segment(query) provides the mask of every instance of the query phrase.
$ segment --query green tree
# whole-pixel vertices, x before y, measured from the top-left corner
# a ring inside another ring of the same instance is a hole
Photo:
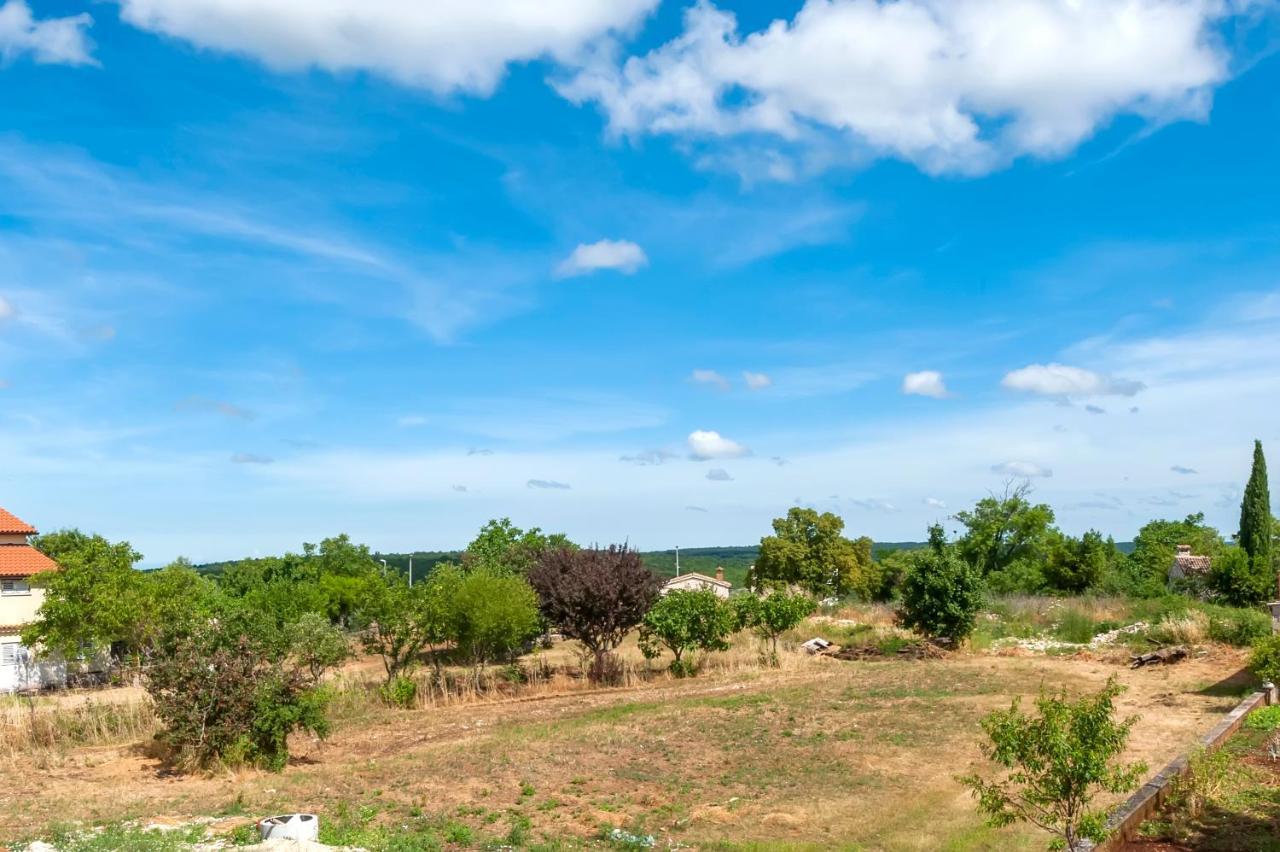
[[[972,633],[983,596],[981,576],[976,568],[956,555],[953,547],[946,542],[944,531],[939,524],[930,528],[929,553],[913,564],[904,579],[898,617],[903,625],[928,637],[942,638],[955,642],[961,642]]]
[[[1108,593],[1152,597],[1166,594],[1169,570],[1173,563],[1176,547],[1181,544],[1189,545],[1195,554],[1216,557],[1225,546],[1218,530],[1206,524],[1203,513],[1195,513],[1179,521],[1153,520],[1142,527],[1134,539],[1134,551],[1125,559],[1117,559],[1113,570],[1102,584],[1102,589]]]
[[[1249,661],[1249,668],[1259,679],[1273,683],[1280,683],[1280,633],[1259,638],[1253,645]]]
[[[42,647],[69,657],[77,656],[85,647],[110,650],[114,659],[120,660],[143,649],[146,640],[148,615],[142,591],[143,578],[133,565],[143,557],[126,542],[111,542],[99,535],[91,535],[72,529],[37,536],[33,546],[58,563],[60,570],[36,575],[32,583],[44,588],[44,597],[35,622],[23,631],[23,643],[33,647]]]
[[[1273,589],[1273,576],[1269,562],[1265,563],[1259,558],[1251,558],[1242,547],[1227,547],[1213,559],[1207,584],[1215,597],[1228,605],[1240,607],[1252,606],[1266,601]]]
[[[658,600],[645,616],[640,628],[640,647],[647,659],[656,659],[665,647],[674,657],[670,670],[679,676],[691,675],[696,669],[693,663],[683,657],[686,652],[694,650],[710,651],[728,649],[728,639],[737,627],[736,616],[730,606],[709,589],[672,591]]]
[[[468,546],[462,557],[463,567],[468,570],[482,569],[520,574],[525,574],[547,551],[577,547],[563,534],[545,534],[538,528],[532,528],[526,531],[514,526],[508,517],[489,521]]]
[[[873,576],[870,539],[865,537],[853,542],[843,536],[844,521],[833,513],[820,513],[810,508],[792,507],[786,517],[773,520],[774,535],[762,538],[758,558],[749,575],[748,582],[757,591],[778,584],[797,585],[817,597],[840,596],[853,592],[868,598],[872,590]]]
[[[1035,715],[1023,714],[1016,697],[1009,710],[992,712],[981,723],[991,742],[983,748],[987,757],[1009,773],[1002,781],[986,781],[975,773],[958,779],[976,796],[979,809],[993,826],[1001,827],[1024,820],[1054,835],[1052,847],[1077,852],[1105,839],[1106,811],[1091,807],[1098,792],[1123,793],[1134,789],[1146,767],[1141,764],[1122,765],[1119,761],[1137,717],[1115,721],[1114,699],[1124,690],[1113,677],[1099,694],[1071,701],[1065,694],[1040,694]]]
[[[367,578],[360,608],[357,614],[364,627],[360,640],[366,652],[382,657],[387,684],[410,673],[420,661],[421,654],[429,644],[445,641],[449,630],[443,600],[451,594],[450,582],[454,575],[447,573],[411,587],[398,575],[384,577],[377,575]]]
[[[512,660],[542,631],[537,595],[524,577],[498,569],[478,568],[465,573],[458,579],[447,605],[451,636],[460,654],[475,666]]]
[[[1264,572],[1268,575],[1268,589],[1263,598],[1269,594],[1274,580],[1272,560],[1273,519],[1267,475],[1266,462],[1261,441],[1255,441],[1252,469],[1242,500],[1238,543],[1256,566],[1259,573]]]
[[[290,654],[302,670],[308,674],[313,685],[318,685],[326,672],[339,666],[350,656],[350,647],[346,634],[320,613],[306,613],[288,628],[288,634]]]
[[[1038,585],[1038,569],[1046,562],[1055,542],[1054,513],[1047,504],[1032,504],[1028,499],[1031,489],[1029,484],[1007,487],[1003,495],[991,495],[980,500],[972,510],[958,512],[954,518],[967,528],[956,545],[960,557],[979,570],[984,577],[1008,573],[1021,575],[1019,585]]]
[[[732,604],[737,616],[737,626],[751,629],[758,637],[769,645],[771,662],[776,666],[778,662],[777,642],[780,635],[796,627],[816,609],[816,602],[807,594],[791,594],[783,590],[777,590],[762,597],[743,595],[733,599]]]
[[[1052,550],[1044,569],[1044,578],[1050,587],[1056,590],[1072,594],[1079,594],[1095,586],[1100,582],[1117,553],[1114,542],[1110,539],[1104,540],[1100,532],[1090,530],[1078,539],[1063,536]]]

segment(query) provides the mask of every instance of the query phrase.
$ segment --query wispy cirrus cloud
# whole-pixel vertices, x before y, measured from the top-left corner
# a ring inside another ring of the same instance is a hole
[[[196,395],[185,398],[177,402],[174,407],[179,412],[209,413],[216,414],[229,418],[244,420],[252,420],[256,417],[255,413],[239,405],[223,400],[211,399]]]
[[[1006,373],[1001,385],[1007,389],[1043,396],[1059,398],[1109,396],[1133,397],[1147,388],[1143,382],[1132,379],[1109,376],[1087,369],[1055,363],[1045,364],[1034,364]]]
[[[531,479],[527,481],[527,487],[532,489],[547,490],[570,490],[572,486],[566,483],[554,480],[536,479]]]

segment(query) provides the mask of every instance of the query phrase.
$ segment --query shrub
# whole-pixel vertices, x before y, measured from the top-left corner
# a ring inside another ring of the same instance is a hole
[[[383,700],[390,705],[406,709],[410,708],[416,699],[418,687],[416,681],[406,676],[398,676],[389,682],[382,684],[379,688],[379,693]]]
[[[1213,559],[1209,577],[1209,587],[1217,599],[1231,606],[1248,606],[1266,601],[1273,588],[1274,577],[1269,559],[1255,559],[1250,557],[1243,548],[1233,547],[1226,549]]]
[[[640,628],[640,647],[647,659],[659,657],[664,647],[675,656],[669,670],[678,676],[685,676],[696,672],[694,664],[682,656],[689,650],[725,650],[728,646],[727,638],[733,633],[736,626],[736,616],[732,609],[711,590],[675,590],[661,598],[648,612]]]
[[[1247,609],[1234,609],[1223,607],[1205,607],[1209,620],[1208,635],[1211,640],[1239,647],[1247,647],[1271,633],[1271,622],[1268,614],[1259,610]]]
[[[640,622],[658,597],[662,581],[645,566],[636,551],[611,545],[607,550],[598,548],[578,549],[563,548],[548,551],[528,570],[527,579],[538,595],[540,610],[544,618],[564,635],[581,643],[592,653],[591,677],[606,676],[613,669],[604,660]]]
[[[941,526],[930,528],[930,554],[912,566],[903,583],[902,599],[898,617],[903,625],[930,637],[939,637],[958,642],[968,637],[973,630],[982,599],[982,580],[977,570],[954,554],[946,542]]]
[[[1189,610],[1179,614],[1167,613],[1153,626],[1146,633],[1152,641],[1162,644],[1182,644],[1193,645],[1202,643],[1210,634],[1210,620],[1207,614],[1199,610]]]
[[[1086,644],[1092,641],[1095,635],[1107,629],[1107,624],[1103,622],[1097,622],[1087,613],[1075,608],[1067,608],[1062,611],[1054,632],[1056,637],[1062,641],[1080,644]]]
[[[1056,835],[1054,844],[1075,852],[1105,838],[1105,811],[1090,808],[1097,792],[1124,793],[1136,786],[1145,768],[1141,763],[1124,766],[1118,763],[1136,719],[1114,720],[1114,699],[1124,690],[1113,677],[1099,694],[1071,701],[1064,694],[1050,695],[1043,692],[1036,701],[1037,715],[1022,714],[1016,697],[1009,710],[993,712],[981,722],[991,742],[983,748],[989,759],[1011,772],[1001,780],[988,782],[975,774],[958,779],[972,792],[991,825],[999,827],[1026,820]]]
[[[1280,706],[1268,706],[1255,711],[1247,717],[1244,724],[1247,729],[1269,733],[1280,729]]]
[[[1267,636],[1255,642],[1250,656],[1249,665],[1250,670],[1261,679],[1273,683],[1280,683],[1280,634]]]
[[[307,730],[322,738],[329,732],[325,712],[329,694],[312,686],[302,670],[271,654],[269,649],[233,627],[234,618],[201,626],[187,635],[170,637],[166,649],[146,672],[144,683],[164,727],[158,738],[173,750],[178,764],[188,767],[205,767],[221,762],[229,764],[250,763],[274,770],[282,769],[288,758],[287,736],[295,730]]]
[[[451,597],[446,597],[445,606],[450,636],[465,659],[478,666],[510,660],[528,645],[542,630],[537,597],[529,583],[521,576],[485,568],[481,568],[462,575],[454,584]]]

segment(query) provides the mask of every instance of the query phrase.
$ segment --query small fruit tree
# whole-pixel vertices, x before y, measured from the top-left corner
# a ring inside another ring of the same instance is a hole
[[[686,652],[694,650],[723,650],[729,648],[728,638],[737,628],[735,612],[711,590],[674,590],[658,600],[645,616],[640,628],[640,647],[647,659],[657,658],[665,647],[674,655],[669,669],[678,676],[690,675],[696,671],[695,665],[683,657]]]
[[[1071,701],[1063,694],[1041,694],[1036,703],[1036,715],[1022,713],[1016,697],[1008,710],[993,712],[981,722],[991,742],[983,748],[989,758],[1009,772],[1002,780],[988,781],[973,773],[958,780],[972,791],[990,824],[999,827],[1022,821],[1030,822],[1055,836],[1051,848],[1078,852],[1105,838],[1105,811],[1090,807],[1097,792],[1124,793],[1133,789],[1147,768],[1141,763],[1122,765],[1119,760],[1137,717],[1116,721],[1114,699],[1124,690],[1113,677],[1098,694]]]

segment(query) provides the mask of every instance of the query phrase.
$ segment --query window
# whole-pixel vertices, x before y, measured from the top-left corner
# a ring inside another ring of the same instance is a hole
[[[0,666],[15,666],[18,664],[20,643],[4,643],[0,645]]]
[[[0,595],[5,596],[19,596],[30,595],[30,587],[28,581],[24,579],[5,579],[0,581]]]

